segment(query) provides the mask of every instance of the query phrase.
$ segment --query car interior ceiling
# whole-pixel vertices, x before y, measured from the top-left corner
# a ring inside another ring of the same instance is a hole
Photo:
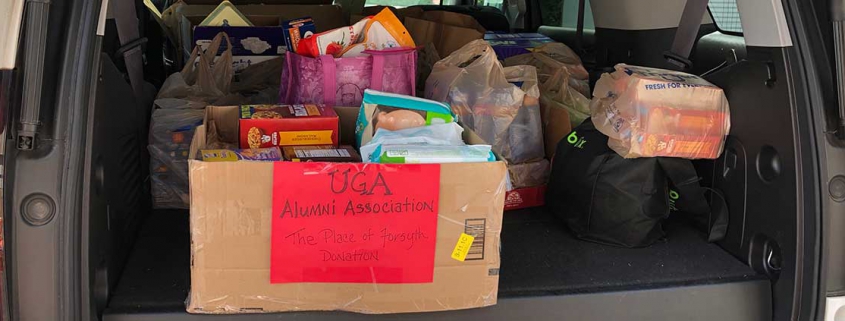
[[[723,244],[708,243],[705,236],[680,217],[670,217],[664,227],[668,237],[647,248],[627,249],[586,242],[577,239],[543,207],[505,212],[502,234],[499,294],[500,298],[588,293],[657,288],[768,279],[766,275],[752,268],[741,250],[727,250]],[[106,258],[93,264],[105,272],[105,299],[97,303],[106,315],[184,311],[190,284],[190,234],[188,210],[152,210],[149,205],[148,163],[144,163],[148,120],[141,121],[114,108],[98,108],[95,117],[95,131],[107,133],[109,137],[96,148],[114,151],[106,159],[106,187],[110,230],[92,236],[105,244]],[[617,62],[656,67],[666,67],[662,53],[673,41],[674,28],[639,30],[598,28],[584,31],[582,58],[591,74],[591,84]],[[735,64],[748,56],[742,37],[719,32],[713,23],[702,25],[691,59],[694,63],[693,73],[701,75],[723,87],[731,101],[732,113],[742,114],[743,105],[734,103],[731,89],[744,84],[734,76],[745,70]],[[131,89],[123,82],[122,61],[111,54],[118,47],[114,29],[112,25],[107,30],[102,58],[102,75],[97,95],[97,106],[126,106],[125,97],[131,96]],[[141,32],[148,37],[146,74],[152,100],[154,90],[173,69],[166,66],[167,59],[155,59],[165,56],[168,50],[156,24],[148,19],[141,19],[146,22]],[[483,25],[492,29],[507,29],[507,21],[501,11],[455,7],[449,10],[472,14]],[[570,46],[574,45],[576,34],[575,28],[543,26],[538,31]],[[695,165],[708,184],[718,184],[714,174],[720,161],[702,161]],[[424,6],[428,9],[442,9],[442,6]],[[737,122],[731,130],[743,125]]]

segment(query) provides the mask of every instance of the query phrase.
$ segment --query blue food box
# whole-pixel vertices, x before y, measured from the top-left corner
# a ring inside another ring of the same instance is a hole
[[[495,40],[514,39],[519,38],[518,34],[505,33],[488,31],[484,34],[484,40]]]
[[[221,26],[197,26],[194,30],[193,40],[195,45],[200,46],[204,51],[209,46],[216,35],[220,32],[224,32],[228,35],[232,45],[232,53],[234,57],[243,56],[268,56],[281,55],[285,53],[287,48],[284,39],[284,30],[282,26],[259,26],[243,27]],[[222,53],[226,48],[225,41],[220,47],[218,54]]]
[[[295,52],[300,39],[308,37],[316,33],[316,27],[310,16],[286,21],[281,24],[284,31],[284,40],[288,51]]]
[[[501,60],[514,56],[522,54],[529,53],[531,48],[537,47],[545,43],[553,42],[553,40],[549,38],[532,39],[520,38],[514,38],[516,39],[498,40],[488,40],[488,41],[496,53],[498,58]]]

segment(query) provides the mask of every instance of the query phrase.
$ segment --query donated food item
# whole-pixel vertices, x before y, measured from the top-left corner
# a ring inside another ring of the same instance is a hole
[[[364,31],[370,19],[363,19],[353,25],[334,29],[301,39],[297,45],[296,52],[301,55],[311,57],[316,57],[322,55],[331,55],[338,59],[345,49],[352,44],[356,43],[358,39]]]
[[[454,122],[455,118],[448,105],[435,101],[414,97],[388,93],[367,89],[364,94],[363,100],[356,125],[356,137],[358,146],[366,145],[378,129],[385,129],[393,131],[436,124],[442,124]]]
[[[454,122],[443,124],[437,124],[393,131],[382,128],[378,129],[370,142],[360,147],[361,154],[364,159],[369,159],[372,154],[377,147],[382,144],[399,145],[407,144],[422,145],[450,145],[454,146],[465,145],[462,139],[463,128]]]
[[[269,148],[241,149],[234,149],[230,150],[226,149],[219,149],[201,150],[200,153],[202,161],[211,162],[228,162],[244,160],[261,161],[279,161],[283,160],[282,155],[278,147],[271,147]]]
[[[370,157],[369,162],[374,163],[452,163],[481,162],[496,161],[495,157],[491,150],[491,145],[473,145],[455,146],[433,145],[380,145]]]
[[[369,20],[364,28],[363,37],[358,39],[357,43],[353,43],[343,51],[342,57],[356,57],[364,55],[366,50],[381,50],[400,47],[405,48],[412,48],[417,47],[413,39],[402,23],[389,8],[385,8],[377,14],[363,20]]]
[[[295,52],[301,39],[309,37],[316,33],[316,27],[310,16],[286,21],[281,24],[284,31],[284,39],[288,51]]]
[[[486,34],[484,39],[488,41],[493,48],[497,56],[501,60],[503,60],[513,56],[530,53],[535,48],[544,44],[553,43],[554,40],[546,36],[538,34],[521,34],[499,34],[494,36],[514,36],[509,38],[488,39],[492,35]]]
[[[617,64],[615,72],[602,75],[596,86],[591,107],[592,120],[597,129],[609,137],[608,146],[625,158],[650,157],[677,157],[693,159],[715,159],[722,153],[725,138],[730,128],[730,118],[728,101],[722,89],[697,76],[681,72]]]
[[[365,55],[367,50],[380,50],[399,47],[412,48],[416,46],[411,36],[404,26],[391,10],[386,8],[377,14],[363,19],[350,26],[335,29],[301,39],[296,48],[296,52],[301,55],[311,57],[316,57],[320,55],[331,55],[336,58],[343,57],[357,57]]]
[[[284,159],[295,162],[361,162],[361,157],[352,146],[341,146],[337,148],[330,146],[289,146],[283,148]]]
[[[240,107],[240,122],[239,127],[241,148],[260,148],[278,146],[317,145],[327,145],[338,146],[338,136],[339,120],[333,109],[320,105],[245,105]]]

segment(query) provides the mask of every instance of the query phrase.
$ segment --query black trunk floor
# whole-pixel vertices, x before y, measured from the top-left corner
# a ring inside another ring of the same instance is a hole
[[[627,249],[595,244],[575,239],[563,226],[540,208],[505,213],[503,232],[499,297],[506,297],[564,294],[638,289],[738,281],[759,278],[750,268],[715,245],[706,242],[701,234],[685,225],[671,222],[666,224],[667,239],[647,248]],[[117,313],[183,311],[190,284],[189,259],[189,232],[187,211],[154,211],[144,224],[119,282],[112,294],[108,308],[110,313]]]

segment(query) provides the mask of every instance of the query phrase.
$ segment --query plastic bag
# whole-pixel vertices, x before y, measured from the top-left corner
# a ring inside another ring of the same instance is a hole
[[[548,70],[549,74],[555,73],[561,69],[565,70],[569,75],[567,82],[569,86],[578,91],[583,95],[588,97],[591,95],[589,87],[589,74],[584,67],[580,58],[574,51],[563,43],[554,42],[542,45],[534,49],[532,55],[538,62],[528,64],[538,68],[538,78],[543,79]]]
[[[435,64],[431,74],[426,82],[426,98],[449,103],[460,120],[464,124],[493,146],[494,150],[511,163],[519,163],[544,158],[542,132],[538,107],[529,106],[523,112],[523,107],[526,101],[526,89],[531,97],[538,98],[539,91],[536,87],[536,71],[528,71],[534,67],[520,67],[507,73],[513,75],[522,73],[522,77],[514,78],[514,83],[510,82],[505,70],[497,58],[491,46],[484,39],[471,42]],[[519,83],[520,79],[532,78],[533,72],[533,79]]]
[[[589,116],[589,99],[591,95],[588,82],[589,76],[580,59],[570,48],[561,43],[548,43],[536,48],[533,53],[520,55],[508,58],[504,62],[505,66],[527,65],[536,66],[541,95],[541,105],[544,109],[549,108],[564,108],[569,114],[572,128],[576,127]],[[556,120],[544,119],[545,124]]]
[[[541,111],[539,103],[540,93],[537,84],[536,68],[530,66],[504,67],[505,76],[509,82],[520,87],[525,93],[522,105],[508,128],[506,135],[508,143],[501,146],[503,148],[510,148],[510,150],[501,150],[502,155],[514,163],[521,163],[541,159],[545,156]]]
[[[730,126],[729,105],[723,90],[697,76],[675,71],[617,64],[614,72],[602,75],[596,86],[591,107],[592,120],[598,130],[609,137],[608,146],[624,158],[651,157],[676,157],[692,159],[716,159],[723,149],[725,137],[729,132]]]
[[[187,161],[195,128],[203,122],[204,110],[200,109],[155,109],[152,114],[149,143],[153,204],[155,208],[188,208],[189,202],[188,167]]]
[[[200,47],[196,45],[187,63],[181,72],[173,74],[166,79],[156,98],[177,98],[198,101],[213,102],[217,99],[228,94],[233,76],[232,57],[232,49],[230,39],[224,32],[217,34],[205,52],[200,53]],[[224,39],[228,48],[215,60],[216,54]]]
[[[184,99],[170,98],[161,98],[154,101],[155,108],[166,109],[201,109],[205,108],[208,104],[204,102],[198,101],[192,101]]]

